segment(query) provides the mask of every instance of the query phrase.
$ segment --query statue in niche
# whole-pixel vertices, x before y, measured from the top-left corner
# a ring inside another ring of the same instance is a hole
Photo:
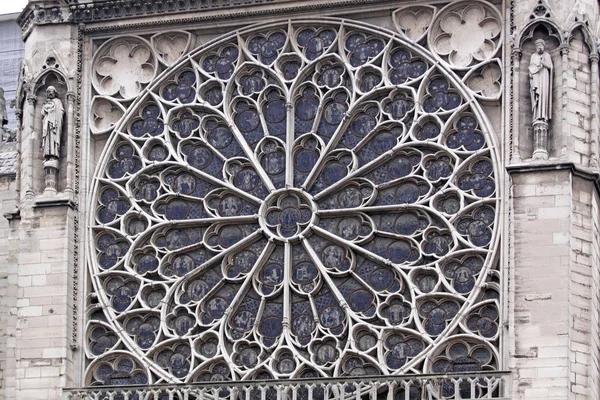
[[[535,41],[536,52],[531,57],[529,67],[530,89],[532,112],[532,122],[534,133],[534,144],[533,159],[539,159],[544,160],[548,159],[548,124],[552,115],[552,82],[553,66],[550,54],[545,51],[545,42],[542,38]]]
[[[548,121],[551,119],[552,105],[552,74],[553,66],[550,54],[545,51],[545,42],[542,38],[535,41],[536,51],[531,57],[529,68],[531,101],[532,105],[533,121],[540,120]]]
[[[41,146],[43,150],[44,158],[47,159],[54,158],[58,159],[60,155],[60,150],[61,138],[64,110],[63,105],[57,94],[56,88],[53,86],[49,86],[46,90],[47,94],[47,98],[42,107],[42,111],[41,111],[43,118],[42,125],[42,142]]]

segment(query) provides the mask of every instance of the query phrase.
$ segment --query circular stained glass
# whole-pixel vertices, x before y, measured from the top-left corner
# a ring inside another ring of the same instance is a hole
[[[168,69],[131,106],[133,119],[123,121],[112,135],[95,175],[94,197],[98,211],[91,217],[90,274],[103,311],[103,319],[91,316],[88,323],[100,333],[90,339],[88,384],[107,384],[119,358],[141,366],[135,372],[151,382],[186,382],[251,379],[267,372],[277,378],[430,372],[440,368],[466,369],[459,357],[473,357],[473,368],[497,369],[498,275],[494,269],[498,207],[496,156],[481,109],[455,74],[439,65],[425,48],[359,24],[327,22],[313,26],[292,22],[252,28],[190,53],[174,71],[195,71],[198,94],[174,103],[158,83],[179,80]],[[204,102],[202,95],[217,90],[222,101]],[[363,83],[377,70],[377,84]],[[182,129],[182,120],[193,121],[193,127]],[[474,356],[482,352],[489,356],[482,362]]]

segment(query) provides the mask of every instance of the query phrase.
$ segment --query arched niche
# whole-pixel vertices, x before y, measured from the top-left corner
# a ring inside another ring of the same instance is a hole
[[[51,86],[56,88],[57,98],[61,100],[64,109],[61,133],[61,141],[60,152],[57,162],[58,170],[56,190],[59,192],[63,191],[65,187],[65,182],[68,148],[67,144],[69,139],[68,135],[67,94],[69,90],[67,81],[62,73],[53,67],[52,69],[47,69],[39,76],[35,82],[32,93],[35,97],[35,105],[33,111],[33,118],[30,135],[33,135],[33,149],[31,149],[33,157],[33,189],[35,193],[39,194],[43,193],[46,187],[44,165],[44,154],[41,148],[42,142],[43,120],[42,109],[47,99],[47,89]]]
[[[519,95],[517,101],[519,105],[518,111],[519,115],[519,145],[517,150],[520,158],[524,160],[531,159],[534,151],[534,130],[532,126],[532,104],[530,92],[530,85],[529,66],[532,55],[536,52],[535,42],[540,39],[545,40],[545,51],[551,55],[553,65],[552,94],[552,118],[549,123],[547,143],[548,157],[559,157],[562,146],[562,139],[553,128],[556,120],[560,119],[561,79],[562,66],[561,51],[562,39],[556,26],[548,21],[542,21],[536,20],[527,27],[519,40],[520,60],[520,72],[516,83],[519,87]]]

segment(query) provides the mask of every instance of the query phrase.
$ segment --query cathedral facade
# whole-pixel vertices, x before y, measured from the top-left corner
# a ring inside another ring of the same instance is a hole
[[[598,43],[600,24],[599,2],[589,0],[459,0],[455,1],[341,0],[126,0],[104,1],[31,0],[18,19],[26,49],[15,98],[17,173],[0,179],[0,203],[5,219],[0,228],[0,399],[476,399],[600,399],[600,232],[600,151]]]

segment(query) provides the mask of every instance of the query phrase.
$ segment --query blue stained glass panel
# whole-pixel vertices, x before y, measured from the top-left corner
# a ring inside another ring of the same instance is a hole
[[[300,21],[271,22],[268,28],[248,28],[190,52],[147,87],[148,95],[128,103],[126,117],[114,127],[117,139],[108,142],[94,194],[90,274],[94,290],[105,292],[104,310],[91,314],[87,353],[90,361],[86,378],[92,386],[110,383],[130,384],[135,380],[156,383],[154,372],[147,376],[146,367],[174,381],[258,379],[401,373],[408,363],[417,372],[492,370],[498,367],[494,347],[499,336],[497,304],[477,304],[484,299],[499,300],[494,269],[498,198],[495,173],[496,152],[486,139],[491,130],[474,98],[464,91],[460,76],[443,65],[429,65],[435,57],[417,43],[348,21],[327,20],[309,25]],[[469,333],[454,341],[456,318],[463,318]],[[129,359],[132,369],[118,376],[120,359]],[[119,330],[101,329],[110,318]],[[423,395],[422,391],[409,392],[410,399]]]

